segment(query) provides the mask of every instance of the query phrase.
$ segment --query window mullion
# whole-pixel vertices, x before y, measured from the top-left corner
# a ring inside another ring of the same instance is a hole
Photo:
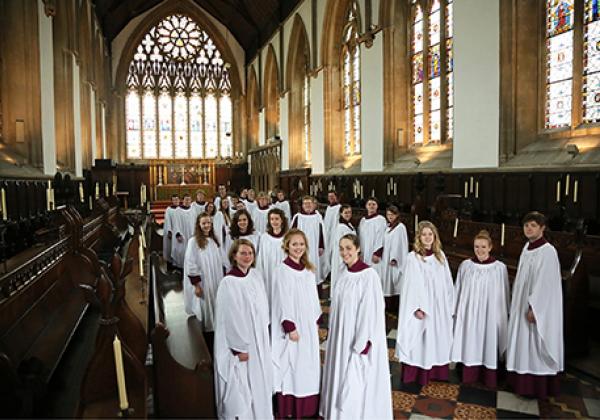
[[[142,160],[145,156],[144,137],[144,132],[143,105],[143,88],[140,86],[138,89],[139,110],[140,120],[140,157]]]
[[[573,61],[572,88],[573,90],[572,99],[571,128],[573,129],[583,123],[584,116],[583,107],[583,89],[584,65],[583,67],[584,54],[583,50],[584,46],[584,0],[576,0],[574,4],[574,18],[573,41]]]
[[[429,26],[430,22],[430,8],[428,7],[424,9],[423,18],[423,140],[422,145],[425,145],[429,143],[430,135],[430,88],[429,86],[430,82],[429,74],[430,68],[429,50],[430,44]]]
[[[447,62],[447,41],[446,8],[447,0],[441,0],[440,3],[440,60],[440,93],[441,97],[440,104],[440,143],[442,144],[447,141],[447,115],[448,103]]]

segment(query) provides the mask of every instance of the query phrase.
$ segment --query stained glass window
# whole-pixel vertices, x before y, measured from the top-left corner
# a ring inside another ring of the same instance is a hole
[[[125,103],[126,108],[127,158],[131,159],[206,158],[233,156],[232,126],[233,118],[229,65],[224,62],[221,53],[206,32],[202,30],[194,20],[185,15],[175,14],[167,17],[150,29],[138,46],[130,65],[126,82],[128,91]]]
[[[303,137],[304,159],[307,163],[311,161],[310,134],[310,77],[307,73],[304,77],[303,90],[302,88],[303,108]]]
[[[546,27],[546,44],[547,54],[546,67],[547,71],[546,88],[546,111],[545,124],[546,128],[557,128],[571,125],[572,91],[573,63],[573,41],[574,13],[573,6],[574,0],[547,0]]]
[[[452,109],[452,72],[453,68],[452,55],[452,0],[435,0],[428,2],[417,0],[412,0],[412,18],[411,51],[412,75],[412,102],[413,132],[412,139],[414,144],[448,141],[452,139],[453,116]],[[423,6],[430,5],[425,14]]]
[[[584,64],[583,95],[583,118],[585,123],[593,123],[600,122],[600,0],[585,0],[584,23]]]
[[[447,93],[446,97],[447,101],[446,116],[446,140],[450,142],[453,138],[453,79],[453,0],[448,0],[446,7],[446,21],[445,25],[446,29],[446,79]]]
[[[343,106],[344,146],[344,154],[347,156],[356,155],[361,153],[361,139],[360,132],[361,128],[360,119],[360,46],[358,42],[358,11],[356,3],[353,1],[347,15],[347,24],[343,34],[342,61]]]

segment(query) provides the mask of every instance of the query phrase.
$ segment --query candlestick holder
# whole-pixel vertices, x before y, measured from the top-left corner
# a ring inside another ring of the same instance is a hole
[[[135,410],[132,408],[130,407],[124,410],[119,410],[117,417],[122,418],[126,418],[133,417]]]

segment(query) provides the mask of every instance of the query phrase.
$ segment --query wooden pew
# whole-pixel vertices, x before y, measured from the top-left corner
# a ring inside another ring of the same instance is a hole
[[[184,311],[181,279],[164,273],[160,267],[160,259],[157,253],[153,252],[150,258],[150,270],[149,279],[151,304],[148,309],[152,311],[151,319],[152,329],[151,337],[153,352],[154,399],[156,417],[189,417],[212,418],[216,417],[213,368],[211,357],[203,337],[200,325],[194,317],[189,317]]]

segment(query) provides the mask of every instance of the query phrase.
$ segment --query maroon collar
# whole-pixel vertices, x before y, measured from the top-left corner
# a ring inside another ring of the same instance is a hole
[[[340,203],[336,202],[332,204],[329,204],[329,207],[333,207],[339,205],[339,204]]]
[[[245,200],[249,203],[254,203],[255,201],[256,200],[247,199]]]
[[[348,267],[348,271],[354,273],[362,271],[365,269],[370,267],[369,265],[365,263],[359,258],[356,263],[355,263],[350,267]]]
[[[281,200],[278,199],[277,201],[280,203],[282,203],[286,201],[285,198]]]
[[[474,263],[483,265],[487,265],[492,263],[496,261],[496,259],[492,256],[490,255],[486,260],[482,261],[481,261],[475,256],[471,259]]]
[[[237,277],[246,277],[250,271],[252,269],[248,269],[247,273],[244,274],[238,267],[232,267],[230,271],[227,274],[227,275],[231,275]]]
[[[172,205],[170,206],[168,207],[172,209],[176,209],[180,206]]]
[[[297,263],[291,259],[292,258],[288,256],[283,262],[288,266],[293,269],[299,271],[300,271],[304,270],[305,266],[301,263]]]
[[[425,255],[423,256],[429,257],[427,256],[432,256],[434,254],[432,250],[430,248],[429,250],[425,250]]]
[[[363,217],[366,219],[371,219],[380,215],[376,212],[377,213],[371,214],[373,215],[368,215],[368,214]]]
[[[279,234],[276,234],[272,232],[267,231],[267,232],[271,237],[276,238],[282,238],[285,234],[285,233],[282,229]]]
[[[535,241],[531,242],[528,243],[528,250],[533,250],[538,248],[547,243],[547,241],[542,235],[542,237]]]
[[[388,227],[390,232],[396,228],[401,222],[399,218],[399,216],[394,222],[393,224],[389,224],[388,222]]]
[[[248,232],[248,231],[244,233],[239,232],[241,233],[240,234],[239,237],[241,238],[242,237],[249,236],[253,234],[253,232]]]
[[[259,205],[258,204],[258,209],[262,210],[266,210],[269,209],[269,205],[267,203],[267,206],[263,207]]]
[[[351,222],[346,221],[343,219],[342,218],[339,222],[339,224],[343,224],[347,226],[352,230],[355,230],[352,224],[351,223]]]
[[[180,209],[181,208],[185,210],[189,210],[191,208],[188,206],[180,205]]]
[[[206,201],[196,201],[196,204],[199,205],[203,206],[206,205]]]
[[[309,213],[305,212],[302,208],[300,211],[301,214],[311,216],[311,215],[315,215],[316,214],[316,210]]]

